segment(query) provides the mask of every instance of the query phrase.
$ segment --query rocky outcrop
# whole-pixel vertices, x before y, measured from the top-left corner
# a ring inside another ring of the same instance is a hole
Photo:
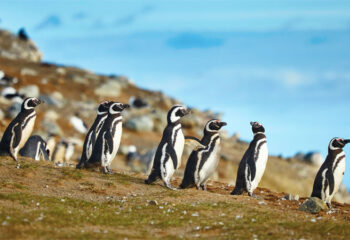
[[[0,30],[0,56],[3,57],[15,60],[24,60],[32,62],[40,62],[42,57],[42,54],[31,40],[27,40],[21,39],[16,35],[4,30]]]
[[[311,197],[302,204],[300,206],[298,210],[307,212],[315,214],[320,212],[321,211],[329,210],[326,204],[320,199],[316,197]]]

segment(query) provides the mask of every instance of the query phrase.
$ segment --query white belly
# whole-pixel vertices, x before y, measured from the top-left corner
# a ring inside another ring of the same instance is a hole
[[[217,142],[213,150],[213,151],[202,167],[202,168],[199,172],[199,178],[195,178],[195,183],[197,184],[201,184],[205,182],[212,176],[216,169],[218,165],[219,161],[218,153],[220,152],[220,148],[219,146],[220,140],[217,140]]]
[[[22,129],[22,134],[18,149],[21,149],[25,144],[32,133],[34,127],[36,116],[35,116],[29,120],[25,128],[26,129]]]
[[[183,133],[180,124],[180,131],[179,129],[176,137],[175,144],[174,148],[177,156],[178,164],[176,169],[178,169],[179,168],[181,164],[181,160],[184,147],[184,143],[185,141]]]
[[[259,153],[259,155],[255,163],[256,167],[256,173],[255,178],[252,182],[252,190],[254,191],[258,185],[264,173],[266,166],[266,165],[268,158],[268,152],[267,143],[264,143],[261,147]],[[265,141],[266,141],[266,139],[262,139]],[[260,143],[257,143],[257,147],[258,145]]]
[[[330,202],[334,195],[339,189],[340,186],[344,175],[345,169],[345,156],[338,164],[336,168],[333,173],[334,179],[334,189],[333,193],[329,197],[329,202]]]
[[[119,122],[116,126],[115,135],[114,133],[113,140],[113,149],[110,160],[108,161],[112,162],[114,159],[116,155],[119,148],[122,134],[122,122]]]

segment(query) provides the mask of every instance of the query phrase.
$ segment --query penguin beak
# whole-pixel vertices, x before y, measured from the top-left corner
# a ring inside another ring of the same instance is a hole
[[[36,106],[37,105],[44,103],[46,103],[42,100],[38,99],[34,102],[36,102]]]
[[[226,126],[228,124],[225,122],[220,122],[219,125],[221,127]]]
[[[254,122],[250,122],[250,125],[253,126],[254,124]]]
[[[347,145],[345,144],[350,143],[350,139],[345,139],[344,141],[344,145]]]
[[[131,106],[128,104],[123,104],[123,109],[129,108]]]
[[[183,109],[182,112],[183,116],[187,115],[187,114],[191,113],[191,110],[187,109]]]

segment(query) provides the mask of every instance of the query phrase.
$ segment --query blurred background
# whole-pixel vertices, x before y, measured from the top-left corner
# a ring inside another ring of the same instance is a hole
[[[209,109],[223,114],[223,120],[229,123],[227,127],[230,134],[237,133],[244,140],[250,140],[252,136],[249,121],[260,121],[266,128],[270,154],[288,157],[300,152],[317,151],[326,157],[329,140],[334,137],[350,138],[350,1],[324,1],[318,0],[304,1],[203,1],[199,0],[155,1],[106,1],[70,0],[50,1],[38,0],[32,1],[2,0],[0,10],[0,28],[16,32],[23,27],[43,53],[43,61],[80,67],[97,73],[125,75],[131,78],[136,85],[146,89],[159,90],[181,101],[185,104],[203,110]],[[345,184],[350,187],[350,163],[345,174]],[[350,145],[344,151],[350,154]]]

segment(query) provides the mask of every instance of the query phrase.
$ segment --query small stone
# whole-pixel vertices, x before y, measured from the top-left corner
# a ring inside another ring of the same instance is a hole
[[[38,86],[36,85],[29,85],[22,87],[17,91],[21,94],[25,95],[27,97],[39,97],[40,91]]]
[[[20,72],[21,75],[24,76],[37,76],[37,71],[33,70],[35,69],[26,68],[22,68]]]
[[[329,210],[326,204],[320,199],[316,197],[311,197],[302,204],[300,206],[298,210],[313,213],[318,213],[321,211]]]
[[[200,215],[198,214],[200,213],[196,212],[191,215],[194,217],[198,217]]]

